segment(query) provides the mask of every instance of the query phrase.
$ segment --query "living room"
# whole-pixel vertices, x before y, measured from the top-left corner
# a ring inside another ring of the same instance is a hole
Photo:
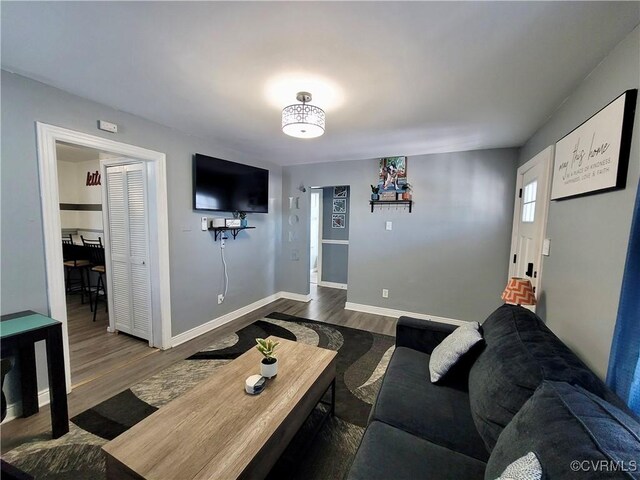
[[[340,332],[350,346],[364,330],[382,370],[388,361],[398,318],[403,315],[456,325],[484,321],[498,306],[510,275],[518,169],[564,137],[640,83],[640,6],[639,2],[511,3],[186,3],[5,3],[2,18],[2,315],[28,310],[66,322],[65,296],[58,277],[60,231],[56,226],[46,173],[47,140],[99,144],[103,150],[153,163],[167,180],[154,191],[157,210],[157,275],[151,277],[155,353],[68,393],[72,429],[87,427],[87,412],[101,404],[195,355],[212,371],[231,358],[206,355],[207,348],[229,335],[244,339],[257,320],[267,335],[294,318],[313,321],[285,329],[313,328],[323,342],[317,322],[355,329]],[[603,382],[607,377],[625,277],[640,169],[637,113],[632,128],[625,187],[549,202],[544,238],[551,242],[539,268],[536,314]],[[228,234],[224,250],[209,222],[232,214],[193,209],[193,155],[199,154],[268,170],[268,213],[247,213],[248,229]],[[310,199],[314,187],[349,186],[348,287],[344,290],[309,285]],[[51,429],[45,348],[36,345],[38,414],[2,423],[2,451],[19,466],[34,437]],[[281,131],[281,109],[297,102],[296,93],[307,90],[326,115],[325,134],[315,139],[294,139]],[[371,205],[371,185],[379,181],[380,159],[398,156],[406,158],[406,180],[412,187],[411,213],[405,204]],[[20,417],[20,368],[13,369],[2,384],[12,416]],[[346,475],[367,425],[348,421],[351,453],[340,457]],[[360,408],[347,408],[338,385],[336,414],[363,417]],[[97,128],[100,120],[117,125],[116,133]],[[192,386],[205,377],[183,374]],[[359,387],[370,377],[358,370]]]

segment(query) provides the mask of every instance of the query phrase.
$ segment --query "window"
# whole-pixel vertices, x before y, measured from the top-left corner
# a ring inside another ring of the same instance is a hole
[[[537,188],[537,180],[534,180],[526,185],[524,188],[524,195],[522,209],[521,221],[525,223],[533,223],[535,218],[535,211]]]

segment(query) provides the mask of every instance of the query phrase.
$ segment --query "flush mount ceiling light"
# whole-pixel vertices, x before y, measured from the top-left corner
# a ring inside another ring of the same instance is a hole
[[[290,105],[284,108],[282,112],[282,129],[285,134],[299,138],[315,138],[320,136],[324,133],[325,127],[325,113],[321,108],[308,104],[312,99],[311,93],[306,92],[298,92],[296,98],[301,103]]]

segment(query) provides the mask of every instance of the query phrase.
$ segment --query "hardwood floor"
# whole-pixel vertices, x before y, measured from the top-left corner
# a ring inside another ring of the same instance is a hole
[[[84,374],[88,380],[78,385],[68,396],[70,418],[151,376],[169,366],[194,354],[223,336],[236,331],[273,312],[278,312],[310,319],[357,328],[388,335],[394,335],[397,320],[394,318],[343,310],[346,299],[346,290],[312,286],[312,300],[307,303],[284,299],[280,299],[241,317],[213,331],[209,332],[176,347],[144,356],[122,364],[112,364],[112,369],[106,369],[102,375],[91,374],[91,368],[86,369]],[[41,408],[39,413],[27,418],[19,418],[2,425],[0,436],[2,453],[8,451],[34,435],[50,431],[49,405]]]
[[[95,323],[88,303],[82,304],[80,295],[67,295],[68,332],[69,336],[71,375],[71,381],[74,388],[96,379],[114,370],[121,368],[146,356],[160,351],[150,347],[147,341],[123,334],[109,333],[107,329],[109,319],[103,303],[99,303]]]

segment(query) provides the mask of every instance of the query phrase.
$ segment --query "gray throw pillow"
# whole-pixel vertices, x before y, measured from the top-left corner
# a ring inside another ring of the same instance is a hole
[[[471,349],[474,345],[482,340],[482,336],[479,331],[479,324],[476,322],[472,322],[467,325],[460,326],[442,341],[431,353],[429,364],[430,378],[432,383],[439,381],[460,358]]]
[[[542,476],[542,468],[537,457],[534,452],[529,452],[528,454],[516,460],[508,466],[497,480],[541,480]]]

